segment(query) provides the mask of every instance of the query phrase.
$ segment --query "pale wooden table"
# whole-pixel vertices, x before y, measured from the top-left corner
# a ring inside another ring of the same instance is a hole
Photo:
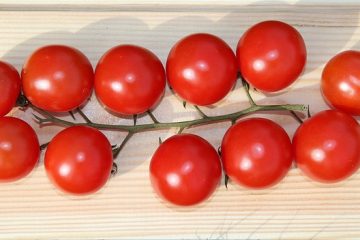
[[[211,199],[194,208],[176,208],[165,203],[154,194],[148,180],[148,167],[150,158],[157,146],[158,136],[165,138],[174,134],[177,129],[136,135],[121,153],[116,161],[120,172],[98,193],[88,197],[71,197],[60,192],[51,185],[45,175],[42,161],[30,176],[16,183],[0,185],[0,239],[78,239],[82,238],[101,239],[137,238],[228,239],[360,239],[360,173],[339,184],[326,186],[314,183],[302,176],[297,169],[292,169],[284,181],[272,189],[261,191],[251,191],[231,184],[226,191],[223,182]],[[308,52],[308,61],[304,75],[288,90],[275,96],[266,97],[259,93],[254,93],[255,100],[262,103],[297,103],[310,104],[312,113],[327,108],[319,92],[319,80],[324,63],[337,52],[348,48],[359,49],[360,39],[360,5],[357,0],[347,1],[336,0],[328,1],[291,1],[266,4],[248,0],[240,4],[235,1],[180,1],[168,3],[164,1],[131,1],[119,2],[107,0],[100,3],[94,0],[65,0],[55,3],[43,0],[20,1],[0,0],[0,53],[1,59],[11,62],[20,70],[25,58],[36,48],[47,44],[58,43],[71,45],[80,49],[90,58],[94,66],[101,55],[112,46],[124,43],[138,44],[154,51],[165,64],[167,54],[174,42],[184,35],[195,32],[208,32],[220,36],[235,49],[239,37],[247,27],[262,20],[273,19],[282,20],[294,25],[302,34],[306,41]],[[162,121],[181,120],[197,117],[193,108],[184,109],[180,101],[168,92],[154,114]],[[213,109],[203,109],[207,113],[213,115],[234,111],[247,106],[247,101],[242,90],[239,86]],[[223,135],[229,125],[225,122],[216,125],[199,127],[187,130],[205,137],[215,146],[219,146]],[[94,121],[114,123],[131,123],[131,121],[116,118],[103,110],[93,98],[84,110]],[[61,127],[40,128],[34,123],[29,110],[25,113],[14,110],[13,114],[26,120],[34,126],[42,142],[47,142]],[[294,119],[286,115],[275,115],[269,114],[265,116],[282,124],[291,137],[298,125]],[[113,144],[120,143],[125,134],[105,132]],[[145,116],[138,122],[150,122]]]

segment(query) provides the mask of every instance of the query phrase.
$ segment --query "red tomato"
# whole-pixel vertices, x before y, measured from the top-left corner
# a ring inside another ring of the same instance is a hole
[[[295,158],[298,166],[306,175],[315,180],[326,183],[338,182],[348,177],[358,170],[360,163],[360,128],[357,122],[351,116],[336,110],[326,110],[315,115],[303,123],[297,130],[294,136],[293,143]]]
[[[247,187],[257,189],[266,188],[274,185],[284,178],[291,166],[293,156],[291,142],[285,130],[275,123],[270,120],[261,118],[253,118],[240,121],[228,129],[223,139],[221,147],[222,159],[225,171],[229,178],[237,183]]]
[[[15,181],[26,176],[33,170],[39,159],[40,151],[39,141],[35,132],[25,121],[12,117],[1,117],[0,120],[0,182],[8,182]]]
[[[214,192],[220,181],[221,175],[221,163],[216,151],[206,140],[198,136],[190,134],[180,134],[171,137],[162,143],[153,155],[150,165],[150,176],[152,185],[156,192],[162,197],[173,204],[185,206],[193,205],[205,200]]]
[[[297,30],[291,26],[285,23],[277,21],[264,21],[253,26],[245,32],[239,41],[237,48],[237,57],[241,73],[244,78],[257,89],[268,92],[273,92],[283,89],[288,86],[296,80],[304,69],[306,58],[306,48],[303,38]]]
[[[0,84],[1,88],[0,101],[0,117],[4,116],[11,111],[11,109],[15,106],[16,102],[17,99],[20,93],[21,83],[20,77],[16,69],[8,63],[0,61]]]
[[[323,71],[322,76],[321,87],[323,95],[328,104],[338,109],[353,115],[360,115],[360,51],[345,51],[338,54],[329,61],[326,65]]]
[[[96,68],[95,75],[95,91],[98,98],[108,109],[117,113],[128,115],[140,114],[145,112],[156,105],[160,100],[164,93],[166,83],[165,76],[165,71],[161,62],[153,53],[146,49],[141,47],[130,45],[121,45],[108,50],[100,60]]]
[[[229,46],[222,40],[214,35],[200,33],[188,36],[177,42],[170,52],[167,61],[166,69],[169,83],[176,93],[185,100],[196,105],[210,105],[215,103],[225,97],[235,84],[238,70],[235,55]]]
[[[93,70],[91,64],[85,55],[78,50],[71,47],[58,45],[49,45],[36,50],[28,59],[23,66],[22,74],[23,90],[25,95],[32,104],[44,110],[55,112],[66,112],[75,109],[85,102],[90,96],[93,86]]]
[[[107,181],[110,175],[113,161],[111,145],[105,136],[101,132],[96,129],[84,126],[74,126],[66,129],[57,134],[52,140],[48,146],[45,155],[45,168],[49,177],[53,183],[63,191],[74,194],[90,194],[100,189]]]

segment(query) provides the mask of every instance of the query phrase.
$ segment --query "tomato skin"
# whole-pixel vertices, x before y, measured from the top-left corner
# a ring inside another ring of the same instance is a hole
[[[193,104],[202,106],[214,104],[226,96],[230,91],[236,82],[238,69],[235,55],[229,46],[221,39],[213,35],[202,33],[190,35],[178,41],[173,47],[170,52],[167,60],[166,69],[168,81],[175,92],[183,99]]]
[[[322,73],[321,89],[323,96],[329,105],[339,110],[343,111],[352,115],[360,115],[360,51],[348,50],[350,51],[345,51],[338,54],[328,61]]]
[[[23,67],[21,75],[22,75],[23,90],[25,95],[32,104],[42,109],[53,112],[68,112],[82,105],[90,96],[92,91],[94,78],[93,70],[91,64],[85,55],[75,48],[61,45],[49,45],[38,49],[28,58]]]
[[[4,116],[11,111],[11,109],[15,106],[16,102],[17,99],[20,93],[21,86],[21,82],[19,74],[15,68],[11,65],[5,62],[1,61],[0,62],[0,84],[1,88],[0,103],[0,117]]]
[[[278,21],[265,21],[257,24],[248,29],[239,40],[236,53],[241,74],[249,83],[259,90],[267,92],[273,92],[281,90],[285,88],[295,81],[299,77],[303,70],[306,62],[306,47],[303,38],[297,30],[288,24]]]
[[[152,157],[150,165],[150,177],[152,185],[158,195],[171,203],[182,206],[188,206],[197,204],[205,200],[214,192],[220,181],[221,175],[221,165],[219,157],[215,149],[204,139],[198,136],[191,134],[179,134],[169,138],[160,145]]]
[[[293,139],[293,146],[297,165],[302,171],[306,175],[312,179],[319,182],[328,183],[338,182],[347,178],[358,170],[360,163],[360,126],[350,115],[336,110],[327,110],[318,113],[307,120],[297,129]]]
[[[221,147],[222,160],[225,172],[230,179],[243,186],[254,189],[261,189],[270,187],[282,180],[289,170],[291,166],[293,156],[291,142],[285,130],[275,123],[270,120],[262,118],[253,118],[240,121],[228,129],[223,139]]]
[[[48,176],[53,183],[60,189],[71,194],[80,195],[93,193],[99,190],[107,181],[110,175],[113,161],[111,145],[108,140],[99,130],[84,126],[74,126],[66,129],[57,134],[48,145],[45,155],[45,168]]]
[[[99,101],[109,109],[114,112],[127,115],[140,114],[145,112],[156,105],[164,94],[166,82],[164,68],[157,56],[147,49],[138,46],[130,45],[120,45],[111,49],[102,56],[96,68],[95,75],[95,91]]]
[[[39,141],[35,132],[29,124],[20,119],[12,117],[1,117],[0,120],[0,182],[12,182],[20,179],[28,175],[34,168],[38,161],[40,153]]]

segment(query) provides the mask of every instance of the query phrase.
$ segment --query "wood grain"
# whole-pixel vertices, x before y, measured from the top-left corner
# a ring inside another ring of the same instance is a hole
[[[316,239],[360,239],[360,174],[355,175],[345,182],[333,185],[316,184],[301,175],[297,169],[292,169],[284,181],[273,189],[258,191],[250,191],[232,184],[226,189],[223,183],[209,200],[199,206],[188,208],[178,208],[165,203],[154,194],[148,181],[148,167],[151,156],[157,146],[158,137],[165,138],[174,134],[177,129],[135,135],[118,158],[119,173],[110,179],[106,187],[94,195],[83,197],[75,197],[64,194],[55,189],[48,181],[41,161],[36,169],[30,176],[16,183],[0,185],[0,239],[7,239],[142,239]],[[360,39],[359,5],[354,2],[333,1],[312,6],[309,1],[291,1],[287,3],[266,5],[248,2],[237,5],[237,1],[225,1],[223,6],[219,1],[207,1],[218,7],[191,7],[192,1],[185,1],[183,6],[177,9],[161,1],[154,1],[151,5],[141,1],[134,3],[143,8],[122,8],[124,3],[108,0],[98,4],[116,7],[119,11],[103,8],[96,10],[84,7],[85,1],[59,1],[70,9],[74,5],[74,11],[51,9],[51,1],[32,0],[35,5],[26,12],[23,4],[29,4],[25,1],[12,1],[0,0],[0,54],[1,58],[14,64],[19,70],[28,55],[38,47],[52,43],[68,44],[81,49],[90,59],[94,66],[99,58],[107,49],[118,44],[127,43],[137,44],[149,48],[159,56],[164,64],[169,50],[178,39],[192,32],[209,32],[220,36],[235,49],[239,36],[251,25],[262,20],[271,19],[282,20],[294,25],[304,36],[308,50],[308,62],[305,72],[293,86],[280,94],[268,96],[258,93],[252,93],[258,103],[299,103],[310,104],[312,114],[327,108],[319,92],[319,80],[324,63],[333,55],[344,49],[359,49]],[[195,110],[190,107],[184,109],[179,99],[168,92],[154,113],[162,122],[197,118]],[[207,114],[214,115],[234,111],[248,106],[242,87],[238,87],[214,108],[204,110]],[[130,120],[117,118],[104,111],[94,98],[85,106],[85,111],[95,122],[120,123],[131,123]],[[221,139],[229,124],[222,123],[199,127],[186,130],[204,136],[216,147],[220,145]],[[37,130],[41,142],[47,142],[61,127],[38,127],[32,119],[31,110],[24,112],[16,110],[11,113],[26,120]],[[291,137],[298,125],[292,117],[285,115],[257,114],[274,120],[284,126]],[[113,144],[121,142],[125,135],[121,133],[104,131]],[[150,122],[148,117],[139,118],[139,123]],[[99,1],[90,1],[86,4],[94,4]]]

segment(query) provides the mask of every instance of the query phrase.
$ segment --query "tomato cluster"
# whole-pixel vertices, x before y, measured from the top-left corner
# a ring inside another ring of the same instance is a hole
[[[288,24],[277,21],[266,21],[257,24],[248,29],[239,40],[235,54],[225,41],[214,35],[201,33],[189,35],[178,41],[169,52],[165,69],[157,56],[147,49],[132,45],[119,45],[106,52],[99,61],[94,71],[87,57],[78,50],[71,47],[58,45],[45,46],[35,51],[25,62],[20,76],[11,65],[0,61],[0,84],[2,91],[0,99],[0,182],[15,181],[29,174],[38,161],[40,153],[39,142],[33,129],[22,120],[6,116],[14,106],[21,90],[34,108],[54,112],[69,112],[85,104],[94,89],[99,102],[110,112],[121,115],[136,115],[150,111],[159,103],[165,91],[166,81],[174,92],[185,101],[195,105],[208,106],[218,102],[228,94],[235,84],[239,74],[252,86],[264,92],[280,91],[293,83],[301,74],[305,66],[307,54],[304,40],[298,31]],[[352,175],[360,166],[360,126],[351,115],[360,115],[360,53],[356,51],[347,51],[337,55],[326,64],[322,76],[321,87],[324,98],[335,109],[321,112],[306,120],[297,130],[292,141],[283,128],[274,122],[263,118],[250,118],[238,121],[230,127],[223,138],[219,154],[204,138],[191,134],[178,134],[161,143],[151,159],[149,171],[152,185],[159,195],[173,204],[187,206],[199,203],[211,196],[219,184],[223,170],[229,179],[248,188],[259,189],[273,186],[284,178],[292,165],[293,159],[304,174],[317,181],[330,183],[342,180]],[[113,162],[113,149],[106,137],[97,129],[82,125],[67,128],[56,135],[47,147],[44,160],[46,172],[53,183],[63,191],[74,194],[88,194],[99,190],[109,179]]]

